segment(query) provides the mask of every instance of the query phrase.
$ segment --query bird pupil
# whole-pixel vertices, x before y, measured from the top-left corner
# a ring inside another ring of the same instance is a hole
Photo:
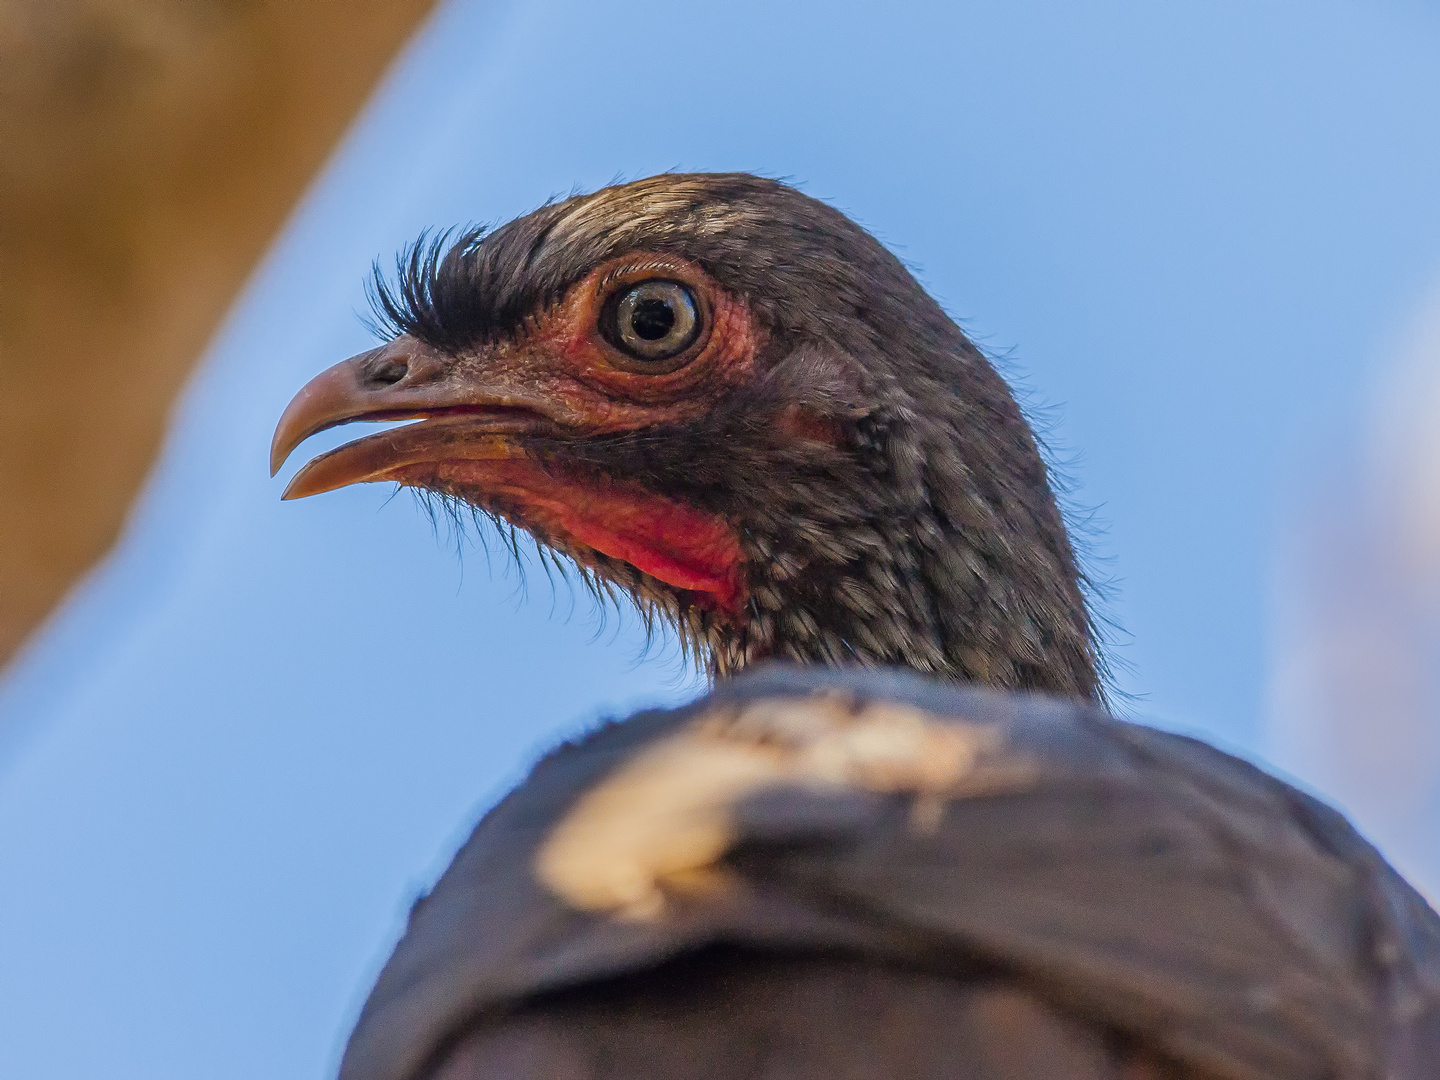
[[[647,298],[639,301],[635,304],[631,318],[631,324],[634,334],[647,341],[657,341],[667,336],[675,325],[676,317],[671,305],[667,301],[657,298]]]

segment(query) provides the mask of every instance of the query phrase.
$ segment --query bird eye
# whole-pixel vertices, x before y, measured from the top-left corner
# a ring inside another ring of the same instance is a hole
[[[695,299],[685,286],[670,281],[646,281],[621,292],[611,309],[607,327],[612,343],[637,360],[652,364],[672,359],[690,346],[699,334],[701,320]]]

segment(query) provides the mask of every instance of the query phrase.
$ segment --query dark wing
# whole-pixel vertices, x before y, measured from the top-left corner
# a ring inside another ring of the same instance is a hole
[[[1338,814],[1276,779],[1196,741],[1116,721],[1078,704],[946,686],[907,673],[768,669],[735,680],[688,709],[638,715],[553,754],[483,821],[430,896],[419,903],[351,1038],[341,1080],[414,1080],[466,1031],[541,997],[647,971],[717,947],[778,956],[841,957],[924,979],[1008,984],[1082,1026],[1107,1033],[1206,1075],[1244,1080],[1417,1080],[1440,1071],[1440,918]]]

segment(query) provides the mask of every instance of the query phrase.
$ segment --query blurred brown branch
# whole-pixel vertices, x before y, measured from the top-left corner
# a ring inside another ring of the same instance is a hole
[[[0,663],[9,655],[74,582],[111,544],[158,445],[171,402],[234,293],[383,70],[434,0],[0,0],[0,508]]]

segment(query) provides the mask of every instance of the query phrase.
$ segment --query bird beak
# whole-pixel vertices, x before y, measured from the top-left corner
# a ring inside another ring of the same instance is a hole
[[[392,429],[347,444],[309,462],[291,480],[281,499],[297,499],[357,483],[404,479],[408,469],[449,461],[494,461],[522,455],[515,437],[534,431],[541,418],[527,403],[514,400],[502,393],[469,387],[461,388],[442,377],[446,362],[413,339],[403,336],[385,346],[354,356],[324,371],[301,389],[284,411],[273,437],[270,460],[272,477],[302,441],[326,429],[351,422],[416,419],[423,422]]]

